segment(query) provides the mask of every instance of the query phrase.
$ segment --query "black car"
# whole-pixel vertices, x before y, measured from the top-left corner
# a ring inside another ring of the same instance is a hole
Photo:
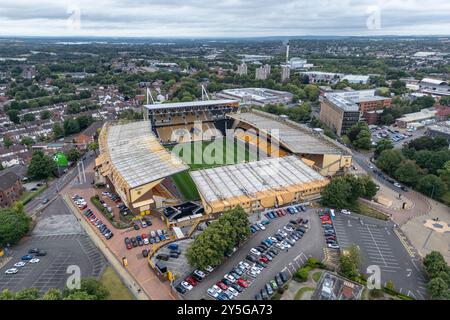
[[[169,255],[165,254],[158,254],[156,257],[156,259],[166,261],[170,260],[169,259]]]
[[[34,254],[39,252],[39,249],[37,248],[31,248],[33,249],[29,249],[28,253],[30,254]]]
[[[257,293],[255,296],[255,300],[262,300],[262,297],[260,293]]]
[[[283,282],[286,283],[289,279],[289,278],[286,272],[282,271],[284,272],[281,272],[278,274]]]
[[[246,259],[254,263],[257,261],[256,258],[250,255],[247,255]]]
[[[191,274],[191,275],[196,281],[200,282],[204,279],[203,278],[194,273]]]
[[[183,286],[182,287],[180,283],[179,285],[178,285],[175,287],[176,291],[182,294],[183,294],[187,291]]]
[[[272,248],[269,250],[272,254],[277,255],[279,252],[279,250],[275,248]]]
[[[40,250],[34,255],[39,256],[44,256],[48,253],[47,252],[43,250]]]
[[[139,230],[141,228],[136,224],[134,224],[133,227],[135,230]]]
[[[283,285],[283,280],[282,280],[280,275],[279,274],[275,276],[275,280],[277,284],[279,287]]]
[[[256,261],[256,263],[257,265],[263,267],[261,268],[266,268],[267,266],[267,264],[261,261]]]
[[[149,257],[148,256],[148,250],[144,249],[143,251],[142,249],[142,256],[145,258]]]
[[[243,288],[237,284],[235,283],[234,283],[230,286],[240,293],[243,291]]]
[[[137,247],[138,245],[138,243],[135,237],[133,237],[130,239],[133,247]]]
[[[174,253],[178,255],[182,254],[181,253],[181,250],[177,249],[172,249],[171,248],[170,253]]]
[[[224,278],[220,281],[223,283],[228,286],[231,286],[232,282],[225,278]]]
[[[263,300],[268,300],[269,298],[269,297],[265,289],[262,289],[260,293]]]
[[[114,234],[111,232],[106,234],[105,233],[105,238],[108,240],[113,237]]]
[[[168,255],[172,258],[178,258],[179,256],[179,254],[175,253],[171,253]]]

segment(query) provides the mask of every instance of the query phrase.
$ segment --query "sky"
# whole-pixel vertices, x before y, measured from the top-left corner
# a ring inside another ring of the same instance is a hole
[[[336,35],[340,36],[403,35],[450,35],[450,0],[276,0],[0,0],[0,36],[98,36],[131,37],[236,37],[285,36],[313,36]]]

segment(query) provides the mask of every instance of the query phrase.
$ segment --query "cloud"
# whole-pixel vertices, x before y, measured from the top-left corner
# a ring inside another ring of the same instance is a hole
[[[241,36],[308,35],[364,35],[387,34],[448,34],[450,30],[450,2],[445,0],[430,0],[425,4],[419,0],[281,0],[222,0],[218,2],[207,0],[70,0],[2,0],[0,6],[0,35],[42,35],[65,36],[77,35],[104,36],[143,36],[162,37]],[[371,15],[379,20],[380,29],[367,28],[367,20]],[[77,19],[78,8],[80,13],[80,28],[72,28],[68,20]]]

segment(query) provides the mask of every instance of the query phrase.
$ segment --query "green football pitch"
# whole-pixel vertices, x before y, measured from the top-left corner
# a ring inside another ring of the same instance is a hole
[[[174,153],[186,163],[190,166],[190,170],[196,170],[233,164],[243,162],[258,160],[256,152],[241,142],[232,141],[231,139],[220,139],[213,141],[200,141],[175,145],[167,148]],[[178,189],[182,195],[185,201],[192,200],[197,200],[200,198],[195,185],[187,170],[186,171],[173,175],[172,178]]]

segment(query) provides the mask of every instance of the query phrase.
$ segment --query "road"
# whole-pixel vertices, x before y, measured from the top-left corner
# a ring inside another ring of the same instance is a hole
[[[25,205],[25,210],[31,215],[43,208],[45,206],[42,201],[47,198],[51,201],[55,200],[59,196],[59,192],[66,187],[69,183],[77,178],[78,172],[77,167],[74,167],[60,177],[50,182],[47,188],[38,196],[33,199]],[[88,152],[85,156],[84,164],[85,168],[93,161],[95,157],[92,153]]]

